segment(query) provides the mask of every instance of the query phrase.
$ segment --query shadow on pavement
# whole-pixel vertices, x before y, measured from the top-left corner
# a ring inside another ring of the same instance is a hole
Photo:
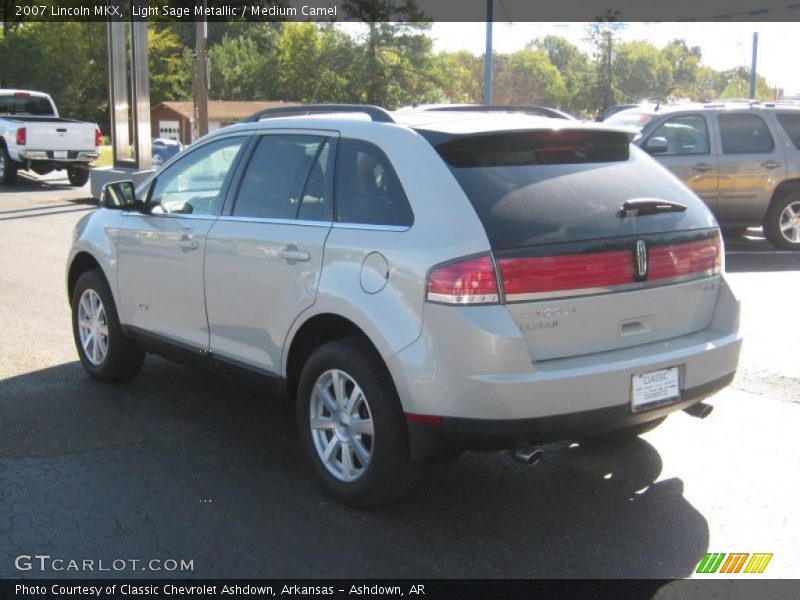
[[[420,489],[408,499],[388,507],[359,511],[334,503],[322,494],[298,449],[292,407],[215,376],[149,357],[141,375],[127,384],[101,385],[88,380],[77,361],[0,381],[0,524],[10,524],[0,555],[0,577],[15,576],[13,557],[21,553],[45,553],[66,558],[169,558],[194,560],[194,571],[162,575],[198,577],[620,577],[671,578],[688,576],[707,549],[709,534],[706,519],[685,500],[679,478],[655,482],[663,466],[657,450],[642,439],[615,446],[550,445],[537,467],[526,467],[501,454],[468,454],[456,462],[432,467]],[[27,574],[27,576],[89,576],[91,572]],[[129,576],[160,576],[157,572],[132,572]]]

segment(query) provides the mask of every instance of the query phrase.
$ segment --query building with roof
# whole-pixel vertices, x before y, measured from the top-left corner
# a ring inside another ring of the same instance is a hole
[[[193,126],[194,122],[194,103],[190,101],[164,101],[151,108],[151,129],[153,138],[164,138],[177,140],[184,144],[190,144],[196,137]],[[284,105],[286,103],[278,101],[208,101],[208,110],[209,132],[238,122],[260,110]]]

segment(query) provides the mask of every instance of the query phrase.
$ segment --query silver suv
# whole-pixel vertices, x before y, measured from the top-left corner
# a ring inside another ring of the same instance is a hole
[[[785,104],[769,104],[733,102],[699,105],[676,105],[637,107],[617,113],[604,122],[609,125],[632,126],[642,131],[636,142],[678,177],[700,197],[714,213],[724,229],[736,232],[752,226],[763,226],[764,234],[774,247],[790,250],[800,250],[800,106]]]
[[[296,402],[300,441],[328,493],[356,506],[386,502],[408,493],[418,482],[425,464],[454,458],[464,450],[510,450],[519,460],[534,461],[540,453],[531,444],[601,435],[633,436],[652,428],[677,409],[704,415],[709,407],[698,402],[731,382],[739,357],[738,303],[724,279],[721,235],[713,216],[698,198],[629,140],[629,133],[602,125],[514,114],[410,111],[391,114],[374,107],[314,106],[267,111],[248,122],[213,132],[170,161],[136,191],[130,181],[107,186],[99,209],[78,222],[68,264],[68,286],[76,345],[85,370],[98,381],[120,381],[136,375],[147,351],[211,369],[246,383],[265,387]]]

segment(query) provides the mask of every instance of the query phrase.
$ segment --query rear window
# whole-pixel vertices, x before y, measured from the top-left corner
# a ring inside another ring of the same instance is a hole
[[[699,199],[661,166],[639,149],[630,145],[625,134],[602,131],[580,131],[581,136],[557,135],[553,132],[530,131],[458,136],[443,140],[441,133],[420,131],[434,145],[468,198],[485,228],[493,250],[518,248],[529,246],[712,227],[716,224],[712,216]],[[687,205],[687,211],[620,218],[620,208],[628,200],[643,198],[672,201]]]
[[[800,150],[800,113],[777,113],[777,118],[786,133],[789,137],[796,148]]]
[[[0,114],[11,115],[21,114],[39,116],[52,116],[53,112],[52,105],[46,97],[36,96],[30,96],[10,94],[0,95]]]

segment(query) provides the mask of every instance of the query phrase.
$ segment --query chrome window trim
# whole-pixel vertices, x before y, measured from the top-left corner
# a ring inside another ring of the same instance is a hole
[[[411,226],[380,225],[374,224],[346,223],[340,222],[333,222],[333,228],[340,229],[371,230],[389,232],[404,232],[409,230]]]
[[[508,304],[522,302],[590,296],[611,293],[648,289],[712,278],[719,276],[721,272],[715,269],[708,270],[676,277],[623,284],[614,286],[586,288],[549,292],[506,294],[505,299]]]
[[[230,215],[224,215],[219,217],[219,221],[234,222],[256,223],[285,225],[295,225],[321,227],[331,228],[332,221],[318,221],[291,219],[271,218],[249,217]]]
[[[218,216],[212,213],[206,214],[200,214],[196,215],[192,214],[170,213],[153,214],[151,213],[144,213],[137,211],[123,211],[122,216],[129,216],[155,217],[162,218],[176,218],[198,220],[217,220]]]

